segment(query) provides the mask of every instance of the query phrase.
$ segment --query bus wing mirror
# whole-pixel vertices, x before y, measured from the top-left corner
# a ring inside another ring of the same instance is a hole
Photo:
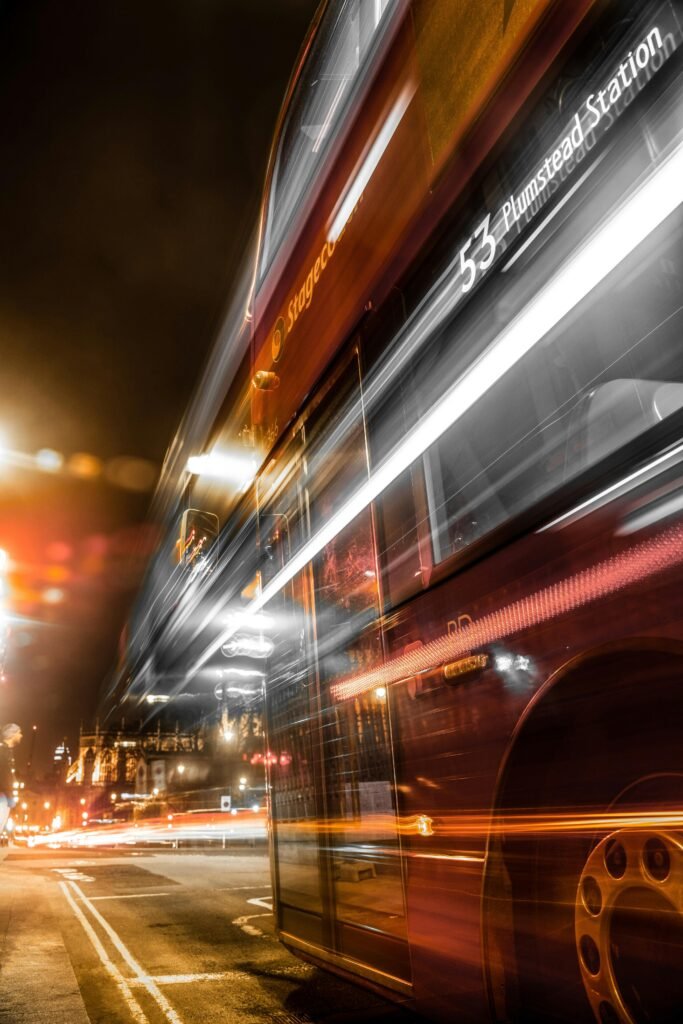
[[[215,567],[218,551],[219,521],[217,516],[211,513],[196,509],[188,509],[182,514],[179,544],[180,550],[180,564],[190,571],[194,575],[202,575],[210,571]]]

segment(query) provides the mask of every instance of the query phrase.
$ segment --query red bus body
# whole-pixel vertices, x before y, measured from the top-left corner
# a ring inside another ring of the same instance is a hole
[[[186,643],[196,676],[238,627],[218,620],[226,606],[273,616],[274,650],[266,680],[275,910],[280,937],[294,952],[447,1021],[679,1020],[681,992],[670,967],[679,954],[680,765],[683,655],[683,468],[679,446],[683,401],[668,332],[680,321],[680,196],[665,197],[662,215],[623,254],[607,248],[611,270],[581,269],[595,283],[582,285],[580,259],[657,178],[681,148],[674,110],[680,93],[680,7],[675,3],[612,6],[600,3],[417,1],[394,4],[384,33],[277,246],[266,254],[279,150],[320,34],[340,4],[323,11],[307,44],[277,131],[267,190],[241,370],[227,382],[227,400],[202,449],[210,453],[250,449],[256,480],[230,496],[198,478],[185,501],[221,515],[226,553],[217,573],[183,600],[203,613]],[[325,528],[413,436],[417,452],[334,531]],[[532,343],[534,305],[547,304],[557,281],[558,319]],[[450,425],[420,449],[420,429],[442,407]],[[490,486],[472,453],[490,449],[490,433],[511,443],[497,442]],[[490,363],[493,377],[470,407],[466,389]],[[444,333],[440,348],[415,327],[430,314]],[[523,354],[498,377],[494,367],[514,343]],[[553,449],[536,440],[562,421],[567,429]],[[333,225],[357,182],[363,184],[335,236]],[[520,425],[532,403],[539,426],[533,437]],[[672,953],[647,954],[664,930]],[[636,339],[624,355],[620,314]],[[630,372],[608,370],[634,351]],[[286,578],[287,565],[303,550],[301,565]],[[354,401],[362,414],[343,426]],[[644,338],[663,353],[650,358]]]

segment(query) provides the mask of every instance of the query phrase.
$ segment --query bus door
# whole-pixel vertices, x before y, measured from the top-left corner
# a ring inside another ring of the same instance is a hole
[[[319,689],[325,820],[321,824],[320,841],[324,848],[335,952],[381,974],[383,985],[410,980],[402,861],[397,823],[397,800],[388,691],[380,688],[349,701],[337,701],[332,694],[333,680],[382,661],[377,558],[371,509],[366,508],[312,559],[312,577],[317,680]],[[314,537],[368,476],[368,453],[362,403],[358,350],[354,349],[330,380],[307,417],[305,428],[305,494],[310,534]]]
[[[272,598],[264,612],[274,645],[266,686],[266,757],[270,787],[274,900],[277,925],[280,931],[316,945],[330,945],[331,939],[324,932],[327,916],[323,911],[324,899],[318,825],[322,815],[318,778],[321,770],[318,734],[319,712],[315,680],[310,671],[311,630],[309,568],[304,569]],[[258,479],[257,488],[261,584],[265,587],[283,568],[302,543],[306,535],[303,499],[303,429],[297,427]]]

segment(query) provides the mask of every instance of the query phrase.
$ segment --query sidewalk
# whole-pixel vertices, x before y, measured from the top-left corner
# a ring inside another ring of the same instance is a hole
[[[54,883],[23,866],[21,860],[6,862],[7,856],[18,852],[12,848],[0,848],[0,1023],[5,1024],[90,1024],[52,902],[58,895]]]

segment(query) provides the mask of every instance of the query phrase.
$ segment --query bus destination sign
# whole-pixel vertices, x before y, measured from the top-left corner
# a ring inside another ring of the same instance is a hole
[[[529,225],[541,211],[549,199],[577,168],[602,135],[608,130],[675,50],[679,42],[677,29],[664,30],[655,24],[622,58],[600,88],[588,93],[567,123],[563,132],[535,165],[533,172],[525,177],[519,187],[511,192],[492,218],[490,211],[484,216],[458,252],[456,272],[460,277],[460,293],[467,293],[483,278],[505,246],[506,237],[515,225],[520,229]]]

